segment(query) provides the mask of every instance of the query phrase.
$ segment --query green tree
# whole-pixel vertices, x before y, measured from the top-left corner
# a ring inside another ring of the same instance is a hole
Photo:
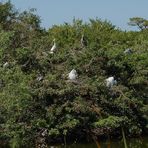
[[[131,26],[137,26],[140,30],[147,29],[148,27],[148,20],[145,19],[140,17],[132,17],[134,18],[130,18],[130,20],[128,24]]]

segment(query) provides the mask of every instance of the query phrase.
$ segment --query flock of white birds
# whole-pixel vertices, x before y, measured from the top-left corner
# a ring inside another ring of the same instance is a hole
[[[117,81],[113,78],[115,77],[109,77],[104,81],[106,82],[106,86],[109,88],[111,88],[115,85],[117,85]],[[77,71],[74,69],[72,70],[71,71],[68,75],[69,80],[76,80],[78,77]]]
[[[117,82],[114,78],[115,77],[110,76],[112,77],[109,77],[105,80],[106,84],[106,86],[109,88],[111,88],[118,83]],[[68,79],[71,80],[76,80],[78,77],[77,71],[74,69],[72,69],[70,73],[68,75]],[[87,43],[85,39],[84,40],[84,35],[82,35],[81,40],[81,44],[83,47],[86,46]],[[131,53],[131,49],[127,49],[123,52],[125,53],[129,53],[127,54]],[[51,49],[52,51],[55,46],[55,43]]]
[[[108,88],[112,88],[113,86],[117,84],[117,82],[113,76],[111,76],[112,77],[108,77],[106,80],[105,78],[106,85]],[[71,80],[76,80],[78,77],[77,71],[74,69],[72,69],[68,75],[68,79]],[[53,45],[50,50],[50,54],[53,54],[57,49],[56,41],[54,38],[53,43]],[[81,46],[83,47],[87,45],[87,41],[85,39],[83,34],[80,41],[81,42]],[[132,52],[133,51],[129,48],[125,50],[124,53],[125,54],[131,54]],[[9,67],[9,63],[7,62],[6,61],[3,65],[3,68],[7,68]],[[42,74],[41,76],[40,74],[37,78],[37,81],[41,81],[43,78]]]

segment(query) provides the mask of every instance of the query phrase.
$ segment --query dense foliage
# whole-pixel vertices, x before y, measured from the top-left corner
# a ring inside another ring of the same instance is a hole
[[[140,31],[123,31],[117,28],[109,22],[98,19],[90,19],[89,23],[84,23],[80,20],[73,20],[72,24],[66,23],[60,26],[55,25],[47,31],[40,27],[40,18],[34,13],[34,9],[20,13],[16,11],[10,2],[5,3],[0,3],[0,93],[0,139],[9,142],[12,147],[33,145],[39,143],[44,143],[74,141],[109,135],[116,136],[120,136],[122,127],[126,136],[135,136],[145,134],[148,128],[148,36],[148,31],[146,27]],[[78,73],[77,84],[68,80],[67,75],[72,69],[76,69]],[[106,87],[105,79],[113,75],[117,81],[117,85],[110,88]],[[54,37],[57,44],[57,51],[53,54],[49,53]],[[80,40],[83,33],[88,45],[82,46]],[[131,48],[132,53],[128,54],[124,53],[127,48]],[[42,75],[42,80],[37,78]]]

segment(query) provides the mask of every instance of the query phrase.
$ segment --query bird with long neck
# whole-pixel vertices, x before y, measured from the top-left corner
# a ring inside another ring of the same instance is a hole
[[[87,42],[85,38],[84,39],[84,34],[82,34],[81,39],[81,45],[82,47],[87,46]]]
[[[56,45],[55,38],[53,41],[53,45],[51,49],[50,48],[50,52],[52,55],[55,51],[57,47]]]

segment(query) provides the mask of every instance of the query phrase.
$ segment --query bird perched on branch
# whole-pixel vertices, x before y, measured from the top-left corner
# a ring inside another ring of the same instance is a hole
[[[55,38],[53,41],[53,45],[51,49],[50,50],[51,55],[52,54],[56,51],[57,47],[56,45]]]
[[[40,73],[36,79],[38,81],[42,81],[43,79],[43,77]]]
[[[6,61],[3,65],[3,68],[8,68],[9,67],[9,63],[7,62]]]
[[[84,34],[82,34],[81,41],[81,46],[83,47],[87,46],[87,42],[85,38],[84,39]]]
[[[115,77],[110,77],[106,79],[106,86],[109,88],[114,87],[112,86],[117,84],[117,81],[113,78]]]
[[[124,53],[125,54],[131,54],[132,52],[133,51],[129,48],[125,50]]]
[[[78,75],[75,69],[74,69],[69,73],[68,78],[71,80],[76,80],[78,76]]]

